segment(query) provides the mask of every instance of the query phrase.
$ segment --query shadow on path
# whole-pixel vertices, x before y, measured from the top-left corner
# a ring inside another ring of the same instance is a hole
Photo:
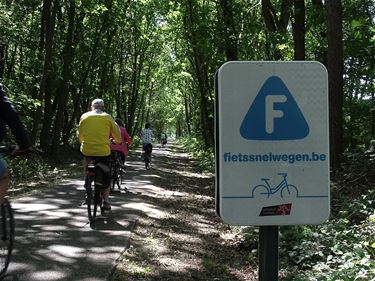
[[[49,280],[47,281],[62,280],[72,281],[79,280],[89,281],[105,280],[111,273],[118,258],[128,244],[128,238],[142,209],[143,204],[138,194],[146,191],[151,185],[150,181],[139,174],[143,164],[135,162],[134,166],[130,167],[126,176],[126,185],[130,192],[117,189],[111,196],[112,212],[105,216],[99,215],[96,221],[91,226],[88,222],[86,205],[82,205],[84,198],[83,179],[69,179],[54,187],[14,200],[12,204],[14,211],[16,226],[16,235],[14,249],[7,276],[2,280],[36,281]]]

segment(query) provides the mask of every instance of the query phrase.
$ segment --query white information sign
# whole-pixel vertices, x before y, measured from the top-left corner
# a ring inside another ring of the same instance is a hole
[[[216,194],[217,212],[226,223],[234,225],[280,225],[313,224],[321,223],[327,219],[330,211],[329,174],[328,81],[327,69],[320,63],[307,61],[279,62],[253,62],[238,61],[223,63],[216,75]]]

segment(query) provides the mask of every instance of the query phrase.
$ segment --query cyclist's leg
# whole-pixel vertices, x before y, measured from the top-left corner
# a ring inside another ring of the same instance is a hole
[[[147,144],[146,143],[142,143],[142,159],[144,157],[146,152],[146,148]]]
[[[91,162],[95,162],[95,158],[93,157],[87,156],[83,156],[83,175],[84,179],[86,179],[87,173],[88,164]]]
[[[85,193],[85,197],[83,202],[82,205],[87,204],[89,199],[90,201],[93,195],[93,190],[91,185],[92,181],[91,182],[88,168],[88,164],[91,163],[95,163],[95,159],[93,157],[83,156],[83,160],[82,161],[83,165],[84,181]]]
[[[0,156],[0,204],[2,204],[4,200],[4,198],[7,192],[8,186],[10,179],[10,174],[6,163],[4,159]]]
[[[104,173],[104,183],[103,189],[101,192],[101,196],[103,200],[103,210],[110,210],[111,208],[111,206],[109,202],[110,187],[111,179],[111,174],[110,172],[108,173]],[[109,168],[110,166],[110,160],[111,162],[110,156],[106,157],[101,157],[99,160],[100,162],[104,164]]]
[[[101,192],[101,195],[103,199],[103,210],[106,211],[111,210],[111,206],[109,202],[109,199],[110,187],[109,187],[105,189]]]
[[[151,164],[151,158],[153,147],[151,143],[149,143],[148,146],[148,153],[149,161]]]

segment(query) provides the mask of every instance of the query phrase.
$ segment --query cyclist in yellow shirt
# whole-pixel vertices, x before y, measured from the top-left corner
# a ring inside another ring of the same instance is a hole
[[[78,139],[81,144],[80,149],[84,157],[86,166],[87,161],[93,159],[97,163],[103,163],[108,169],[108,171],[104,173],[103,186],[103,190],[101,194],[103,199],[103,209],[104,211],[112,209],[109,203],[110,179],[110,156],[111,152],[110,147],[110,135],[114,139],[116,143],[121,143],[121,133],[113,118],[109,114],[104,112],[104,101],[101,99],[93,99],[91,106],[91,111],[85,113],[81,116],[78,129]]]

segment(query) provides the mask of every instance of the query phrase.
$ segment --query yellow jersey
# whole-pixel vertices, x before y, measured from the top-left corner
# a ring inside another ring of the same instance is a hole
[[[81,144],[80,149],[83,155],[88,156],[109,156],[111,152],[110,149],[110,136],[113,137],[116,143],[121,143],[121,135],[120,131],[113,118],[108,114],[102,111],[98,110],[93,110],[85,113],[81,116],[78,129],[78,138]]]

